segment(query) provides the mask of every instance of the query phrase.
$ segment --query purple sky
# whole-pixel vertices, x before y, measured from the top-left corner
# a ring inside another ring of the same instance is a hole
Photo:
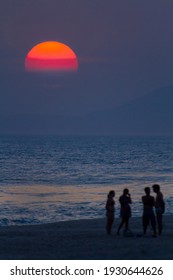
[[[96,0],[90,1],[84,0],[1,0],[0,19],[0,110],[0,115],[11,117],[26,114],[38,114],[47,116],[51,114],[62,115],[78,115],[99,110],[113,108],[130,100],[145,95],[162,87],[173,84],[173,4],[173,0],[147,0],[143,1],[135,0]],[[47,74],[33,74],[24,72],[24,62],[27,52],[35,45],[41,42],[50,40],[58,41],[69,45],[77,55],[79,62],[79,69],[76,74],[59,76]]]

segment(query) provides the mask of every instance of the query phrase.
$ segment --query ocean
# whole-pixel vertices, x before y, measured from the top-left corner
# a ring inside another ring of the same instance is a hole
[[[98,218],[105,217],[105,205],[107,194],[111,189],[115,190],[116,216],[119,217],[119,204],[118,200],[124,188],[129,188],[132,199],[132,216],[142,216],[142,210],[141,197],[144,193],[144,187],[148,186],[151,187],[154,183],[160,184],[166,203],[166,214],[173,214],[173,137],[127,137],[105,136],[12,136],[7,136],[0,136],[0,225],[15,225],[48,223],[68,220]]]

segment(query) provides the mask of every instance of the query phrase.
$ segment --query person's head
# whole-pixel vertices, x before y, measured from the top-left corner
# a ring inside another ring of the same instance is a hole
[[[123,191],[124,196],[125,195],[128,195],[129,193],[129,191],[126,187]]]
[[[150,194],[150,188],[149,187],[145,187],[144,190],[147,196],[148,195]]]
[[[114,190],[110,190],[108,194],[108,198],[112,197],[112,199],[115,195],[115,191]]]
[[[160,186],[158,184],[154,184],[152,187],[154,192],[157,193],[160,191]]]

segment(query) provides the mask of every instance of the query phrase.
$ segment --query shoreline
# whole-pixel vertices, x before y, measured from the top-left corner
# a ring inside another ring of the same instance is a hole
[[[56,185],[29,185],[0,186],[0,226],[21,225],[27,225],[53,222],[66,221],[74,219],[79,219],[102,218],[105,214],[105,206],[108,192],[112,189],[115,191],[115,215],[119,217],[120,209],[119,198],[122,193],[122,191],[126,186],[130,191],[133,202],[131,206],[133,217],[139,217],[142,215],[143,207],[141,198],[144,193],[144,188],[150,184],[146,183],[140,186],[135,182],[129,182],[128,186],[123,184],[119,185],[107,185],[103,184],[101,185],[97,184],[95,185],[91,184],[79,185],[62,185],[64,186]],[[173,214],[173,209],[172,188],[171,183],[169,185],[165,185],[162,187],[166,206],[165,215],[169,215]],[[151,193],[154,197],[155,193]]]
[[[116,236],[116,230],[120,219],[116,217],[112,231],[112,235],[108,236],[106,233],[105,228],[106,218],[96,219],[86,219],[36,225],[6,226],[0,227],[0,260],[51,260],[105,260],[113,259],[126,260],[153,260],[169,260],[173,259],[173,215],[163,215],[164,224],[163,235],[156,238],[151,237],[151,233],[149,228],[146,238],[142,236],[142,218],[134,217],[130,219],[130,228],[134,234],[132,237],[124,237],[122,231],[120,236]]]

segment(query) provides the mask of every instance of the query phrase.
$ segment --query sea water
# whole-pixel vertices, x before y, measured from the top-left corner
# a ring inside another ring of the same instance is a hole
[[[105,216],[105,205],[107,194],[111,189],[115,190],[116,216],[119,216],[119,204],[118,200],[124,188],[129,188],[133,200],[132,207],[132,216],[141,216],[142,212],[141,196],[144,195],[144,187],[151,186],[156,183],[160,185],[166,201],[166,214],[173,214],[173,137],[127,137],[105,136],[12,136],[0,136],[0,225],[29,224],[36,224],[78,219],[100,218]]]

